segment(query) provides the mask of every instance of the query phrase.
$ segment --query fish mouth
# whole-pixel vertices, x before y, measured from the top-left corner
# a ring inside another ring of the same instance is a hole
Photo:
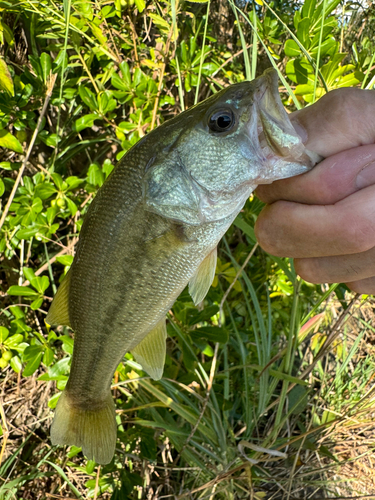
[[[256,140],[259,146],[261,164],[263,165],[256,180],[258,184],[270,183],[277,179],[289,177],[309,171],[321,158],[305,149],[301,138],[294,128],[280,98],[278,87],[278,72],[270,67],[258,80],[254,95],[254,103],[256,107],[257,124],[255,133],[254,124],[250,125],[252,136],[257,135]]]

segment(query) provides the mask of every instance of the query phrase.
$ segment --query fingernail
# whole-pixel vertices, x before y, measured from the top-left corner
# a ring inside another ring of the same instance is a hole
[[[293,126],[293,127],[301,139],[303,143],[306,143],[308,138],[308,135],[306,129],[304,128],[296,117],[290,119]]]
[[[358,189],[362,189],[371,185],[375,184],[375,161],[373,161],[365,166],[359,173],[356,178],[356,186]]]

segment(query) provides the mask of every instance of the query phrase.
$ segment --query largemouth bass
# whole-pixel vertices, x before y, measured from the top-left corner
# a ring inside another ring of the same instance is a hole
[[[55,297],[46,319],[49,324],[70,325],[76,334],[69,381],[58,402],[51,430],[52,443],[81,446],[85,455],[100,464],[108,464],[114,455],[116,436],[115,408],[110,389],[113,374],[126,352],[130,351],[150,376],[158,380],[163,373],[166,345],[166,314],[188,283],[191,295],[196,305],[203,300],[214,278],[218,243],[257,185],[303,173],[312,167],[319,158],[306,150],[290,122],[279,98],[277,72],[269,70],[256,80],[232,85],[160,126],[138,142],[121,160],[98,192],[85,217],[73,264]]]

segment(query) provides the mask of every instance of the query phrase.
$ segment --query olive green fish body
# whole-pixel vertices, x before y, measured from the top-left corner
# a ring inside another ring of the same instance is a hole
[[[202,300],[214,276],[217,244],[257,185],[304,172],[313,166],[317,158],[306,150],[290,123],[279,98],[276,72],[267,72],[262,78],[232,86],[166,123],[139,141],[119,163],[97,194],[84,220],[74,261],[67,278],[60,288],[47,317],[49,323],[70,324],[76,334],[70,377],[66,388],[57,406],[51,433],[53,443],[81,445],[85,454],[99,463],[107,463],[113,456],[116,439],[116,426],[110,388],[113,373],[127,351],[131,351],[146,370],[155,378],[160,378],[165,354],[165,315],[187,284],[195,302]]]

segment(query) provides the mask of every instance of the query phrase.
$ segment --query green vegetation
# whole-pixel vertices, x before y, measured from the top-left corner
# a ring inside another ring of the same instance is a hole
[[[316,286],[299,280],[289,259],[274,258],[255,246],[253,226],[263,204],[253,196],[220,244],[216,281],[202,305],[195,308],[186,290],[177,301],[168,320],[168,354],[163,380],[152,382],[128,354],[116,372],[113,389],[118,411],[118,444],[114,462],[102,468],[85,459],[78,448],[52,448],[48,437],[52,411],[68,377],[73,340],[68,328],[46,329],[44,318],[56,289],[70,266],[83,217],[95,193],[124,153],[152,128],[227,85],[257,76],[271,64],[279,70],[284,105],[291,111],[313,102],[332,89],[347,86],[375,88],[375,15],[369,3],[332,0],[230,2],[131,0],[0,0],[0,192],[1,197],[0,235],[2,311],[0,317],[0,364],[2,381],[0,499],[99,498],[116,500],[174,498],[271,499],[322,498],[375,493],[371,470],[371,453],[374,446],[373,419],[375,403],[372,391],[375,301],[370,297],[354,297],[344,285]]]

